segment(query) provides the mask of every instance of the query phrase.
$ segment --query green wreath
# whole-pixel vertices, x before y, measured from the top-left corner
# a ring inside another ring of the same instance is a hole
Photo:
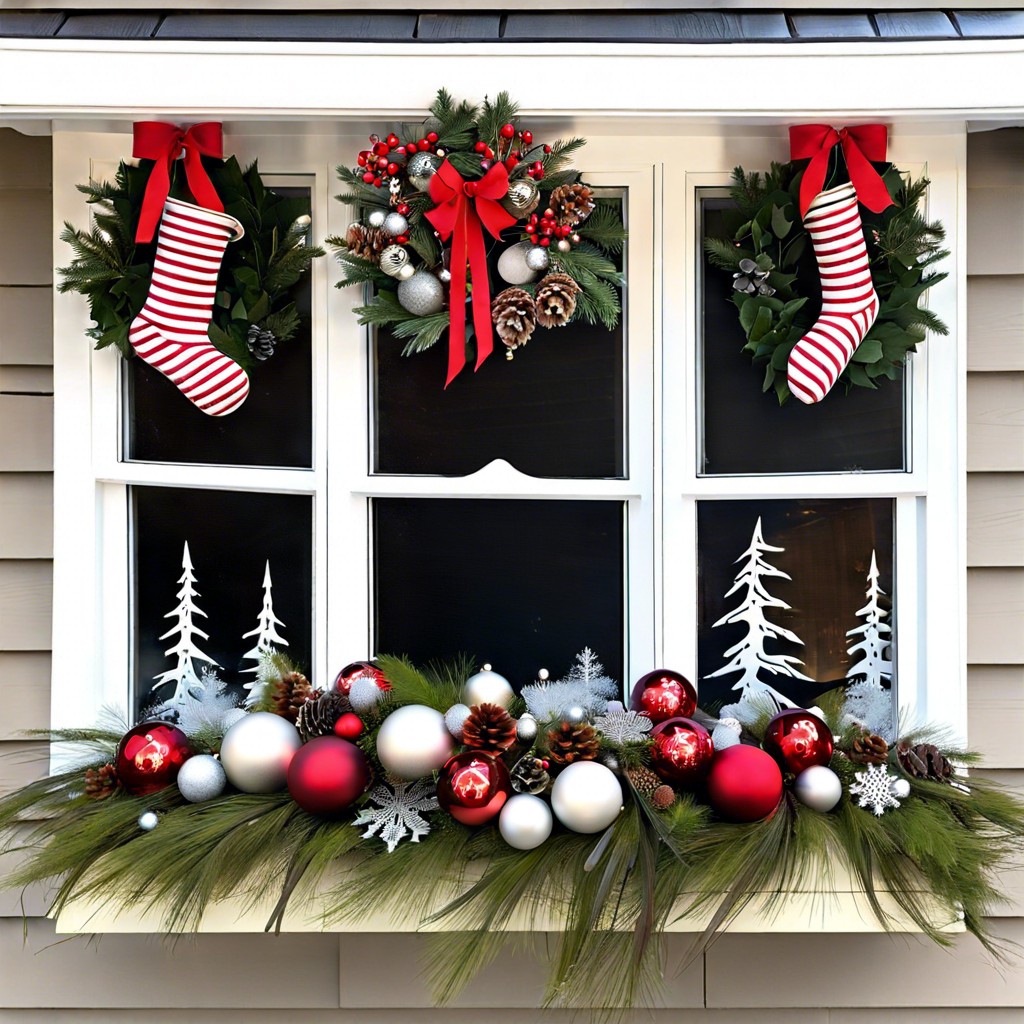
[[[755,365],[765,365],[763,392],[773,389],[782,405],[790,395],[785,373],[790,352],[812,324],[820,306],[820,284],[813,267],[803,260],[809,238],[798,212],[800,184],[806,162],[773,164],[766,174],[735,168],[729,193],[736,207],[723,213],[729,238],[706,237],[703,245],[710,264],[733,274],[732,296],[746,341],[742,350],[749,353]],[[928,178],[908,179],[890,164],[881,174],[895,205],[878,215],[861,208],[873,284],[879,300],[879,315],[839,378],[848,391],[854,387],[876,388],[881,378],[898,379],[908,357],[925,338],[927,330],[947,336],[947,325],[934,313],[919,304],[924,292],[949,275],[929,269],[949,254],[941,245],[946,233],[941,223],[927,221],[919,209],[929,184]]]

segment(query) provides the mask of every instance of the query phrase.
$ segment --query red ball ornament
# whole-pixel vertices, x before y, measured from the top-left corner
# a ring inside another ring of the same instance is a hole
[[[145,796],[167,788],[174,782],[181,766],[193,753],[187,735],[175,726],[162,721],[149,721],[136,726],[124,735],[117,748],[115,763],[118,777],[127,792],[134,796]]]
[[[357,678],[371,678],[382,691],[391,690],[391,685],[380,670],[369,662],[352,662],[342,668],[334,682],[334,690],[346,695],[350,692],[352,684]]]
[[[631,708],[648,716],[655,724],[677,717],[687,718],[693,715],[697,706],[697,692],[693,685],[682,674],[666,669],[657,669],[643,676],[635,685],[631,695]]]
[[[469,826],[480,825],[496,817],[513,791],[509,773],[502,761],[480,751],[469,751],[452,757],[442,768],[437,788],[438,803],[458,821]]]
[[[344,810],[365,791],[370,781],[370,766],[366,757],[358,747],[344,739],[332,736],[321,736],[313,739],[298,749],[290,763],[287,774],[287,785],[292,798],[309,814],[330,815]]]
[[[364,731],[364,724],[361,718],[353,712],[349,712],[341,715],[335,723],[333,730],[335,735],[343,739],[350,740],[356,739]]]
[[[707,730],[697,722],[684,717],[668,719],[655,727],[652,733],[653,745],[651,752],[652,766],[656,773],[667,780],[687,787],[697,786],[707,773],[714,754],[713,740]]]
[[[809,767],[829,764],[832,756],[834,743],[832,733],[827,724],[817,716],[803,709],[789,709],[778,712],[769,722],[762,742],[763,749],[771,755],[783,769],[794,774],[799,774]]]
[[[707,779],[707,793],[710,804],[722,818],[736,823],[751,822],[767,817],[776,809],[783,795],[783,783],[781,770],[772,757],[759,748],[742,743],[719,751],[713,759]]]

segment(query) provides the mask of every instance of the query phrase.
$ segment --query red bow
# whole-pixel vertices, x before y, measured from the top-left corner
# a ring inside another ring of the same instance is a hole
[[[425,214],[444,240],[452,236],[450,300],[449,357],[446,388],[465,365],[465,291],[467,262],[471,273],[473,284],[472,302],[477,348],[476,370],[493,351],[490,298],[485,245],[481,223],[494,238],[517,220],[497,202],[508,193],[508,174],[503,164],[495,163],[481,180],[467,182],[446,159],[431,179],[430,197],[438,206]]]
[[[184,164],[187,183],[197,204],[206,208],[222,212],[224,207],[201,163],[201,155],[223,159],[222,127],[220,123],[208,122],[194,125],[186,130],[170,123],[150,121],[135,122],[133,128],[134,138],[133,157],[156,161],[146,187],[136,238],[138,243],[146,243],[152,240],[160,220],[164,204],[170,191],[171,171],[174,161],[184,152]]]
[[[876,214],[894,204],[882,178],[870,163],[886,161],[887,128],[880,124],[866,124],[837,130],[829,125],[817,124],[805,124],[790,127],[791,160],[811,159],[804,173],[800,190],[800,214],[805,216],[815,196],[822,191],[830,152],[837,143],[842,146],[850,179],[860,202]]]

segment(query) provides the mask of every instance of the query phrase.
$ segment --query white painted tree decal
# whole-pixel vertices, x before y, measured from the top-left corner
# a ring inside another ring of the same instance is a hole
[[[242,670],[244,674],[258,675],[262,658],[267,652],[281,646],[288,647],[288,642],[277,632],[277,627],[284,628],[285,624],[277,618],[273,610],[272,583],[268,559],[265,566],[263,605],[255,628],[243,635],[243,639],[256,637],[254,646],[242,656],[242,660],[254,662],[252,667]],[[258,678],[244,684],[244,689],[250,691],[247,703],[252,703],[255,696],[255,688],[258,684]]]
[[[197,616],[207,617],[205,612],[196,606],[194,599],[200,595],[194,586],[196,582],[187,541],[184,545],[182,560],[183,573],[178,580],[181,587],[177,594],[178,606],[163,617],[176,619],[175,625],[158,639],[163,640],[178,634],[178,642],[164,652],[166,657],[176,657],[176,663],[174,667],[156,676],[152,692],[173,683],[175,691],[162,705],[166,707],[182,706],[189,698],[189,691],[202,692],[203,684],[196,667],[196,662],[204,662],[209,666],[220,667],[213,658],[203,652],[196,644],[196,636],[206,641],[210,637],[194,621]]]
[[[769,552],[784,552],[784,548],[769,545],[763,540],[760,516],[754,528],[750,545],[736,561],[743,564],[725,598],[745,590],[740,605],[715,621],[713,629],[724,625],[741,624],[747,627],[746,635],[725,652],[726,664],[704,678],[713,678],[736,672],[741,674],[731,688],[741,691],[740,702],[766,697],[779,706],[794,707],[793,703],[762,678],[762,674],[811,681],[796,666],[803,663],[793,655],[768,652],[765,641],[783,640],[802,645],[803,641],[793,632],[769,621],[765,611],[772,608],[788,610],[791,606],[768,593],[764,581],[768,577],[790,580],[790,576],[767,562],[763,556]]]
[[[884,735],[892,730],[891,684],[893,669],[891,658],[891,627],[886,620],[890,613],[880,605],[880,599],[886,595],[878,585],[879,573],[874,550],[867,578],[866,604],[856,612],[857,617],[864,619],[863,624],[846,632],[849,638],[861,638],[849,647],[847,652],[853,660],[846,677],[855,681],[847,688],[846,711],[874,731]]]

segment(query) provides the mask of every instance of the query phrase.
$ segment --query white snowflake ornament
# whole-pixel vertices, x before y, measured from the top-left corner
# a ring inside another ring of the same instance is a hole
[[[597,717],[594,721],[594,726],[610,742],[620,745],[643,743],[653,726],[652,720],[648,717],[631,710],[610,710],[605,715]]]
[[[412,783],[396,783],[393,790],[383,784],[376,786],[369,795],[369,803],[378,805],[364,807],[353,821],[353,825],[370,825],[361,838],[370,838],[376,835],[387,844],[389,854],[411,832],[411,842],[419,842],[420,838],[429,834],[430,826],[420,813],[438,809],[439,805],[430,783],[425,780],[418,780]]]
[[[867,765],[866,771],[855,773],[855,781],[849,785],[849,793],[851,797],[857,797],[856,803],[862,808],[869,809],[879,818],[889,808],[900,808],[900,802],[893,793],[892,784],[898,780],[889,774],[887,765]]]

